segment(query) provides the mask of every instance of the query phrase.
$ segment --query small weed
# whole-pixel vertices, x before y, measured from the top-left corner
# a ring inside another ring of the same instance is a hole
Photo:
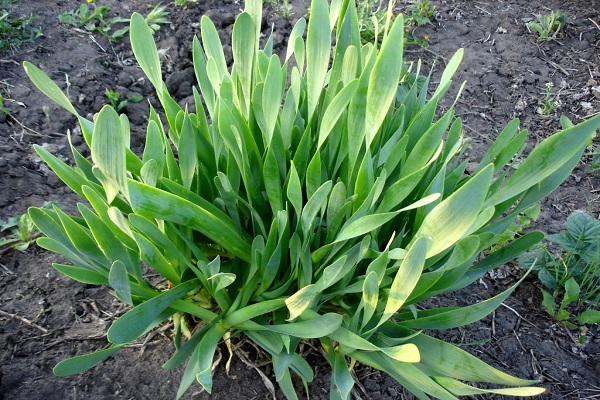
[[[0,93],[0,114],[7,116],[10,114],[10,109],[5,106],[4,101],[5,100],[4,96]]]
[[[28,16],[14,17],[11,12],[14,5],[14,0],[0,0],[0,53],[7,53],[15,50],[25,43],[33,42],[38,37],[42,36],[42,29],[33,26],[33,22],[39,17],[32,15]]]
[[[557,101],[556,95],[555,97],[552,92],[553,87],[553,83],[546,83],[546,88],[543,102],[537,110],[539,114],[548,116],[552,114],[561,104]]]
[[[184,7],[188,7],[188,6],[197,4],[197,0],[175,0],[175,5],[177,6]]]
[[[276,12],[280,14],[283,18],[289,19],[292,15],[292,9],[290,5],[288,0],[266,0],[266,2],[272,5]]]
[[[539,204],[534,204],[534,205],[520,213],[507,229],[506,231],[501,234],[497,242],[490,248],[490,253],[498,250],[508,243],[523,235],[525,229],[531,226],[538,219],[541,209]]]
[[[105,89],[105,94],[108,100],[110,105],[118,112],[122,110],[130,102],[139,102],[143,100],[143,97],[138,95],[124,98],[118,91],[109,89]]]
[[[385,25],[386,17],[387,17],[386,10],[381,8],[382,2],[378,0],[358,0],[356,4],[359,25],[360,35],[363,43],[374,42],[379,33]]]
[[[431,19],[434,15],[435,10],[435,6],[431,4],[430,0],[412,0],[410,5],[408,8],[408,14],[406,20],[408,25],[412,25],[423,26],[427,24],[431,23]]]
[[[589,167],[588,168],[589,171],[595,171],[600,170],[600,146],[595,146],[592,151],[591,156],[591,162]]]
[[[93,3],[91,8],[87,3],[82,3],[78,9],[67,11],[58,16],[59,21],[64,24],[74,26],[85,30],[92,33],[99,33],[108,39],[113,41],[121,37],[129,30],[125,28],[117,30],[111,33],[114,24],[128,22],[128,19],[117,17],[108,18],[108,14],[111,9],[107,6],[97,6]]]
[[[600,221],[584,212],[576,212],[567,217],[566,230],[554,235],[549,235],[547,239],[558,246],[559,250],[553,253],[547,246],[542,246],[535,250],[523,254],[519,259],[519,263],[524,267],[538,271],[538,278],[547,290],[542,289],[543,299],[542,305],[548,313],[569,328],[577,327],[574,323],[582,325],[587,324],[600,323]]]
[[[538,16],[535,21],[528,22],[526,25],[530,31],[535,31],[539,36],[539,40],[545,41],[554,40],[563,28],[567,20],[567,16],[561,12],[559,11]]]
[[[158,4],[152,10],[145,18],[147,23],[154,33],[160,30],[160,24],[171,24],[171,21],[165,17],[170,13],[166,11],[166,7]]]
[[[24,215],[10,217],[7,221],[0,220],[0,232],[8,231],[10,233],[7,236],[0,238],[0,249],[4,249],[9,246],[20,251],[26,251],[28,248],[40,234],[40,232],[35,226],[28,214],[22,214]],[[51,202],[45,202],[42,208],[51,210],[53,205],[61,206],[57,203]]]
[[[129,23],[129,18],[115,17],[107,18],[111,8],[107,6],[97,6],[93,3],[91,8],[87,3],[84,3],[77,9],[64,12],[57,17],[62,24],[74,26],[85,30],[91,33],[98,33],[105,37],[110,41],[114,41],[122,37],[130,31],[128,26],[116,30],[113,30],[115,24],[122,23]],[[167,13],[164,6],[156,5],[145,19],[153,31],[160,31],[160,24],[170,24],[170,22],[166,17]]]

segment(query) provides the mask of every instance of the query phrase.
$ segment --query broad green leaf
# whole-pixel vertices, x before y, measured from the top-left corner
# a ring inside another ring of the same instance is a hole
[[[86,284],[101,285],[109,285],[109,282],[106,276],[103,275],[94,271],[79,267],[56,263],[51,264],[56,270],[65,275],[75,280]]]
[[[199,206],[172,194],[143,184],[132,180],[128,180],[131,204],[137,214],[147,217],[160,219],[184,225],[197,230],[245,261],[250,261],[250,251],[251,247],[249,241],[246,237],[241,237],[228,217],[224,215],[216,215]]]
[[[196,132],[194,132],[190,118],[190,115],[186,112],[184,116],[182,129],[181,129],[178,146],[178,152],[180,168],[183,186],[187,189],[190,189],[195,175],[198,162],[196,143]]]
[[[403,64],[403,52],[404,46],[398,44],[404,42],[404,22],[401,14],[396,18],[389,34],[382,46],[370,76],[367,94],[366,112],[365,119],[365,134],[367,146],[370,145],[382,123],[396,94],[398,82]]]
[[[53,101],[77,117],[79,115],[67,97],[53,81],[42,71],[37,67],[26,60],[23,64],[25,71],[30,79],[38,89]]]
[[[510,388],[488,389],[482,389],[471,386],[450,378],[442,377],[433,377],[434,380],[450,392],[457,396],[472,396],[480,394],[497,394],[505,396],[521,396],[525,397],[534,396],[544,393],[546,389],[538,387],[516,387]]]
[[[298,291],[293,295],[289,297],[285,300],[285,304],[290,312],[290,316],[288,321],[292,321],[304,312],[308,308],[309,308],[315,299],[318,293],[318,290],[316,286],[311,284],[304,287]]]
[[[417,284],[422,273],[430,241],[428,237],[419,237],[410,248],[405,258],[401,263],[392,283],[384,311],[378,324],[380,325],[387,320],[401,308],[410,295]]]
[[[264,328],[277,333],[305,339],[323,337],[327,336],[338,329],[342,323],[342,316],[334,313],[328,313],[315,318],[298,322],[278,325],[263,325]]]
[[[332,181],[327,181],[322,185],[306,203],[303,209],[301,214],[301,218],[303,229],[305,236],[306,236],[313,226],[314,221],[317,215],[326,201],[329,194],[332,188]]]
[[[217,324],[208,330],[207,332],[201,340],[199,346],[199,353],[198,372],[196,376],[196,379],[205,390],[210,394],[212,391],[212,368],[214,355],[218,344],[225,333],[227,331]]]
[[[372,271],[367,274],[363,285],[362,298],[362,302],[363,314],[361,322],[361,330],[370,321],[376,309],[378,303],[379,297],[379,286],[377,273],[374,271]]]
[[[266,127],[266,131],[263,132],[267,145],[269,145],[271,141],[277,120],[282,99],[282,71],[278,56],[273,55],[270,59],[268,70],[264,84],[262,96],[262,109],[265,119]]]
[[[287,189],[287,198],[293,207],[296,213],[296,215],[300,216],[302,211],[303,198],[301,185],[299,177],[293,162],[292,162],[290,166],[290,171],[288,176]]]
[[[234,68],[241,87],[241,91],[243,98],[242,114],[247,118],[249,111],[250,100],[252,97],[251,89],[253,68],[249,67],[253,65],[256,35],[254,34],[255,30],[254,23],[250,14],[245,12],[238,16],[234,24],[232,35],[232,47],[234,62]]]
[[[359,79],[354,79],[342,88],[342,89],[334,98],[325,111],[321,120],[318,137],[318,148],[321,147],[331,132],[352,99],[358,87]]]
[[[195,279],[183,283],[168,290],[138,305],[117,319],[110,327],[107,333],[107,337],[109,341],[117,345],[127,343],[136,339],[146,331],[150,327],[154,326],[163,320],[157,320],[161,313],[171,306],[174,302],[199,285],[199,280]]]
[[[117,351],[121,349],[124,345],[112,345],[110,348],[83,355],[70,358],[62,361],[53,368],[54,375],[59,376],[69,376],[78,374],[96,365],[105,360]]]
[[[265,189],[274,216],[283,209],[282,189],[280,172],[275,153],[273,147],[269,147],[263,166],[263,174]]]
[[[328,5],[326,0],[313,0],[311,4],[311,17],[308,23],[306,54],[307,68],[306,72],[308,104],[308,120],[312,119],[324,86],[328,67],[330,59],[331,45],[331,28],[329,18]]]
[[[600,310],[590,310],[592,309],[584,311],[578,315],[575,319],[579,324],[599,324],[600,322]]]
[[[224,54],[223,49],[218,33],[214,24],[207,16],[203,15],[200,21],[202,43],[208,60],[213,59],[219,75],[217,78],[220,83],[223,79],[223,77],[229,75]],[[215,86],[213,83],[213,87],[218,87],[219,85]]]
[[[520,165],[518,169],[512,174],[500,188],[487,199],[486,206],[498,204],[519,194],[532,187],[556,171],[582,149],[594,135],[600,124],[600,115],[591,118],[577,125],[573,126],[551,136],[538,145]]]
[[[406,211],[426,205],[439,198],[439,194],[436,193],[428,196],[400,210],[393,212],[375,214],[367,215],[358,219],[357,219],[342,229],[334,241],[339,242],[351,239],[352,238],[366,234],[378,228],[392,219],[399,214]]]
[[[148,26],[143,16],[135,12],[131,17],[130,30],[130,36],[133,52],[140,66],[155,88],[159,90],[163,88],[162,75],[158,53],[151,30]]]
[[[437,310],[438,312],[432,315],[405,320],[399,323],[403,327],[414,329],[448,329],[466,325],[478,321],[491,313],[513,292],[516,287],[524,278],[524,277],[514,285],[509,288],[505,291],[489,299],[470,306],[462,307],[446,310]]]
[[[481,209],[488,191],[493,172],[493,165],[490,164],[479,173],[473,177],[463,186],[435,207],[425,218],[415,237],[428,236],[432,237],[432,243],[428,250],[427,257],[431,257],[441,252],[451,246],[469,232]]]
[[[110,268],[109,279],[110,286],[114,289],[116,293],[122,301],[129,305],[134,305],[131,296],[131,292],[128,273],[124,263],[118,260],[115,260]]]
[[[174,267],[164,256],[154,244],[138,233],[134,233],[134,237],[138,245],[140,253],[140,257],[149,267],[153,269],[163,277],[173,284],[180,284],[181,279]]]
[[[355,383],[345,359],[345,356],[338,352],[334,352],[333,369],[331,378],[333,386],[338,393],[341,399],[349,399],[351,391]]]
[[[104,106],[97,116],[95,123],[93,137],[94,139],[91,148],[91,155],[93,161],[108,180],[110,185],[115,187],[128,199],[128,190],[126,182],[127,177],[126,162],[126,140],[117,112],[110,106]],[[110,204],[117,193],[111,190],[109,198],[109,192],[107,192],[107,200]]]

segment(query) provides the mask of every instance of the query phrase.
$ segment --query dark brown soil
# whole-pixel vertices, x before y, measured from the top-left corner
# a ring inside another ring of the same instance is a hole
[[[465,56],[455,81],[467,80],[467,85],[456,112],[463,120],[472,145],[471,156],[475,161],[511,118],[520,117],[522,128],[530,130],[529,148],[558,129],[560,112],[577,122],[600,111],[600,57],[600,5],[597,0],[506,0],[502,1],[432,0],[437,9],[433,24],[414,30],[416,37],[429,36],[429,48],[409,47],[407,58],[422,58],[428,69],[435,59],[438,71],[458,48],[465,47]],[[172,353],[168,327],[148,336],[145,342],[126,348],[102,364],[81,375],[62,379],[52,376],[52,367],[64,358],[106,347],[105,330],[124,309],[108,290],[72,282],[49,266],[59,258],[32,245],[26,252],[0,249],[0,399],[174,399],[182,370],[165,371],[160,368]],[[82,115],[97,112],[107,101],[103,93],[107,87],[128,96],[140,94],[155,103],[150,84],[135,65],[127,38],[114,43],[59,24],[57,14],[79,7],[79,0],[20,0],[17,13],[38,15],[45,36],[11,54],[0,55],[0,90],[11,115],[0,117],[0,219],[22,214],[31,206],[40,206],[46,201],[58,201],[71,210],[78,199],[50,172],[32,150],[32,143],[43,145],[53,153],[69,159],[66,131],[71,130],[74,143],[82,151],[82,140],[74,118],[40,94],[27,79],[20,64],[26,60],[39,66],[64,88]],[[471,326],[438,333],[444,339],[460,345],[500,369],[523,378],[540,379],[547,391],[543,399],[590,399],[600,396],[600,331],[596,325],[577,331],[568,331],[545,314],[540,305],[539,283],[529,277],[494,314]],[[198,33],[200,15],[209,14],[227,43],[235,16],[243,6],[242,2],[208,0],[184,9],[169,3],[171,27],[166,26],[155,36],[165,56],[163,61],[168,88],[177,100],[188,102],[194,82],[190,53],[191,35]],[[554,194],[544,201],[538,228],[550,233],[559,231],[570,212],[583,208],[597,217],[600,210],[600,174],[587,171],[586,159]],[[259,399],[272,397],[257,372],[234,355],[229,374],[225,370],[228,349],[222,348],[223,361],[216,367],[213,399]],[[513,282],[523,271],[508,265],[465,290],[436,300],[436,305],[467,305],[493,296]],[[360,381],[355,392],[356,399],[412,399],[389,376],[359,365],[354,372]],[[570,19],[565,31],[556,41],[541,43],[523,25],[537,15],[554,10],[562,10]],[[307,5],[300,0],[292,0],[292,21],[282,17],[281,12],[267,5],[265,31],[275,24],[275,50],[282,50],[294,19],[304,15]],[[310,387],[311,398],[328,399],[329,373],[324,361],[314,350],[309,354],[317,377]],[[141,146],[148,103],[129,103],[124,109],[134,126],[133,148]],[[111,14],[126,17],[135,11],[148,13],[148,2],[141,0],[96,0],[97,4],[110,6]],[[537,112],[548,82],[552,83],[561,105],[555,114],[543,116]],[[248,343],[240,349],[272,379],[270,368]],[[193,386],[186,398],[209,398],[198,386]],[[586,345],[575,344],[583,334]]]

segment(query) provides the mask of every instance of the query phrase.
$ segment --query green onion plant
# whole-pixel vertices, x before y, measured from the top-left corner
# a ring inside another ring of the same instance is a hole
[[[436,89],[430,86],[430,76],[421,76],[420,63],[403,59],[403,16],[385,20],[381,43],[361,45],[356,6],[351,0],[312,0],[310,20],[301,19],[294,25],[284,57],[273,54],[271,38],[261,44],[262,1],[247,0],[232,30],[233,65],[228,68],[216,27],[207,16],[200,19],[201,35],[193,39],[193,60],[198,86],[193,88],[195,104],[181,108],[167,91],[151,29],[139,13],[131,17],[130,38],[136,59],[155,89],[165,117],[151,106],[143,154],[130,151],[130,122],[107,105],[91,121],[80,115],[59,89],[39,68],[25,62],[26,73],[41,91],[77,117],[92,157],[88,160],[72,145],[75,166],[70,166],[39,146],[35,150],[66,184],[87,202],[78,206],[80,215],[71,216],[58,209],[30,208],[29,215],[45,237],[38,239],[39,246],[64,255],[71,263],[54,265],[55,269],[80,282],[109,286],[131,309],[113,322],[107,333],[109,348],[62,361],[53,370],[58,375],[76,374],[96,364],[172,317],[175,324],[175,353],[163,368],[170,369],[186,364],[177,397],[181,397],[196,380],[209,393],[212,389],[212,361],[219,342],[243,334],[272,357],[274,375],[286,398],[297,399],[293,375],[306,384],[313,379],[313,369],[298,352],[300,341],[314,339],[321,345],[332,368],[330,398],[349,399],[354,382],[351,370],[356,361],[388,373],[417,397],[447,399],[482,393],[525,396],[543,392],[530,380],[513,377],[490,366],[464,350],[429,335],[428,331],[465,326],[490,314],[507,298],[515,286],[492,298],[466,307],[426,308],[423,300],[468,286],[490,270],[514,258],[544,237],[539,232],[525,234],[492,252],[486,252],[519,215],[557,187],[571,172],[600,124],[600,115],[575,126],[563,118],[564,130],[540,143],[515,171],[508,163],[527,140],[516,119],[507,125],[473,172],[465,173],[468,161],[463,157],[462,123],[451,107],[442,113],[437,105],[448,90],[463,53],[460,49],[449,61]],[[484,390],[469,382],[488,382]]]

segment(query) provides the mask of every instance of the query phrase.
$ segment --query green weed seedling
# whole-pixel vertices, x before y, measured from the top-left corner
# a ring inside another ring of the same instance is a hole
[[[407,20],[407,24],[414,24],[418,26],[422,26],[431,23],[431,19],[434,15],[435,11],[435,6],[431,4],[430,0],[412,0],[408,8]]]
[[[198,1],[199,0],[175,0],[175,5],[182,7],[188,7],[192,5],[196,5]]]
[[[105,95],[109,101],[109,103],[117,112],[121,111],[125,107],[126,107],[129,102],[139,102],[143,100],[143,97],[139,95],[131,96],[124,98],[117,90],[105,89]]]
[[[142,154],[131,151],[131,121],[108,104],[90,120],[80,115],[57,85],[32,63],[24,63],[28,76],[42,92],[77,117],[91,156],[88,160],[73,146],[74,167],[36,145],[37,153],[75,193],[85,199],[74,216],[57,209],[30,208],[29,215],[43,234],[36,243],[65,256],[69,263],[53,265],[58,271],[80,282],[109,286],[130,309],[112,323],[107,333],[109,348],[61,361],[52,371],[61,376],[76,374],[94,366],[163,323],[173,322],[174,355],[163,367],[170,370],[186,364],[176,398],[181,398],[196,381],[209,393],[213,390],[213,364],[219,344],[243,337],[271,356],[273,375],[286,399],[298,399],[297,390],[314,379],[314,371],[301,350],[303,341],[311,340],[322,349],[331,367],[330,398],[349,400],[355,383],[352,371],[356,361],[385,372],[421,399],[455,400],[459,396],[494,394],[531,397],[544,391],[531,380],[509,376],[451,343],[436,338],[430,331],[462,327],[490,315],[514,291],[516,284],[489,299],[468,306],[432,308],[427,299],[464,288],[543,240],[541,232],[529,232],[506,243],[497,251],[489,251],[516,218],[556,188],[575,167],[600,124],[600,115],[576,125],[563,118],[563,129],[540,143],[515,169],[510,162],[527,140],[518,120],[510,121],[476,166],[468,173],[462,122],[455,114],[456,99],[441,100],[448,93],[461,93],[450,89],[464,52],[458,49],[434,84],[418,63],[404,57],[405,18],[388,14],[373,42],[362,45],[356,3],[351,0],[312,0],[309,20],[300,19],[292,29],[284,59],[273,53],[273,37],[262,40],[262,1],[247,0],[231,31],[232,65],[227,64],[219,32],[207,15],[201,18],[199,36],[192,39],[192,58],[198,86],[193,88],[194,102],[182,108],[167,91],[152,30],[141,14],[131,16],[130,39],[136,60],[155,89],[161,111],[150,107],[147,126],[133,128],[147,133]],[[487,382],[484,389],[471,382]]]
[[[357,0],[356,6],[360,36],[363,43],[373,43],[373,41],[378,40],[378,37],[386,22],[386,16],[387,14],[385,8],[382,9],[382,0]]]
[[[14,17],[12,13],[14,6],[14,0],[0,0],[0,54],[14,51],[25,43],[33,42],[37,38],[43,35],[42,29],[34,26],[33,24],[38,17],[33,15],[28,16]]]
[[[10,110],[9,108],[5,106],[5,98],[0,92],[0,113],[6,116],[7,116],[10,114]]]
[[[291,5],[290,5],[288,0],[268,0],[264,2],[271,4],[277,13],[283,17],[287,19],[289,19],[292,15],[292,10]]]
[[[560,105],[556,98],[556,96],[552,94],[553,84],[549,82],[545,86],[546,88],[544,93],[544,97],[543,101],[538,109],[538,113],[542,115],[548,116],[554,113],[554,112]]]
[[[105,37],[110,41],[114,41],[122,37],[130,31],[128,26],[113,31],[115,24],[129,23],[129,19],[120,17],[107,17],[110,10],[110,6],[97,6],[94,4],[91,6],[83,2],[78,9],[71,10],[64,12],[57,17],[62,24],[74,26],[85,30],[91,33],[98,33]],[[153,31],[160,31],[160,24],[170,24],[170,22],[166,17],[167,13],[164,6],[156,5],[145,19]]]
[[[558,250],[552,251],[546,246],[542,246],[535,250],[524,254],[519,259],[519,263],[525,268],[538,271],[538,278],[546,289],[542,289],[543,299],[543,306],[547,312],[570,328],[575,328],[574,322],[580,325],[600,323],[600,221],[585,212],[575,212],[568,217],[565,231],[547,237],[548,241],[558,246]]]
[[[549,14],[544,14],[537,17],[536,20],[526,23],[527,28],[536,32],[540,40],[545,41],[554,40],[562,30],[567,21],[567,16],[559,11],[557,12],[552,12]]]
[[[21,214],[23,215],[11,217],[6,221],[0,219],[0,232],[9,232],[9,234],[0,238],[0,249],[4,249],[9,246],[20,251],[26,251],[29,247],[41,233],[34,224],[33,221],[28,214]],[[54,205],[58,205],[58,203],[47,202],[41,207],[44,209],[50,209]]]

